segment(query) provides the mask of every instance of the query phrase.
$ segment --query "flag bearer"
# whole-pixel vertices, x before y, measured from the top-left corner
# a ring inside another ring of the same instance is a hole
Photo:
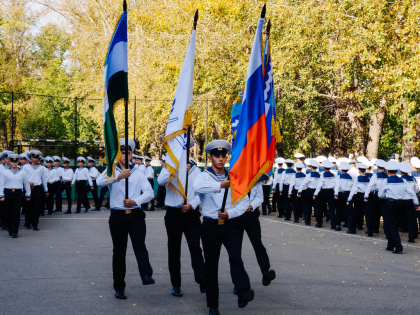
[[[60,180],[59,176],[57,172],[57,168],[53,168],[53,162],[54,162],[53,158],[49,157],[45,159],[47,163],[48,177],[48,189],[49,195],[47,199],[47,207],[48,215],[52,215],[53,211],[54,201],[54,196],[60,184]]]
[[[205,151],[209,156],[212,166],[200,174],[194,181],[194,189],[200,198],[202,206],[203,222],[201,228],[201,233],[205,262],[205,275],[207,306],[209,307],[209,314],[220,314],[218,310],[219,304],[218,269],[220,254],[222,245],[224,245],[229,256],[229,261],[232,278],[238,294],[238,305],[240,308],[245,307],[248,303],[254,299],[254,292],[251,287],[248,275],[245,270],[241,256],[241,237],[234,218],[241,216],[247,209],[249,205],[249,199],[247,195],[243,200],[232,206],[230,194],[228,192],[225,207],[225,212],[221,212],[225,189],[229,189],[230,183],[228,176],[228,172],[224,167],[227,160],[227,155],[232,149],[231,144],[224,140],[214,140],[206,146]],[[219,219],[224,219],[224,225],[219,225]]]
[[[296,173],[295,173],[289,188],[288,198],[292,200],[292,206],[294,214],[294,223],[299,223],[299,219],[303,213],[303,207],[304,201],[302,197],[297,196],[300,189],[306,177],[306,176],[302,171],[305,165],[300,162],[296,162],[294,165],[296,169]]]
[[[69,167],[70,161],[68,158],[64,157],[62,159],[63,163],[63,167],[61,171],[61,184],[56,194],[56,212],[62,212],[62,192],[65,191],[66,193],[66,197],[68,204],[68,210],[63,214],[71,214],[72,199],[71,195],[72,187],[71,183],[73,179],[74,175],[74,171]]]
[[[285,160],[285,162],[287,166],[287,169],[282,174],[279,187],[280,191],[280,193],[283,197],[283,206],[285,217],[284,221],[285,220],[290,221],[292,209],[291,208],[291,202],[289,198],[288,199],[289,188],[295,175],[296,171],[292,168],[294,164],[293,160],[289,159]]]
[[[313,200],[316,200],[315,207],[315,212],[317,224],[314,226],[322,227],[323,223],[323,214],[328,206],[328,214],[330,219],[331,229],[335,229],[337,225],[335,214],[335,207],[334,190],[336,182],[336,178],[334,174],[330,171],[333,166],[332,162],[328,160],[323,161],[324,170],[313,196]]]
[[[94,202],[95,208],[91,211],[100,211],[100,207],[98,193],[98,189],[97,185],[96,180],[100,173],[94,165],[96,160],[89,156],[87,157],[88,163],[88,168],[90,176],[92,180],[93,186],[92,194]]]
[[[79,167],[75,172],[73,179],[71,183],[72,188],[77,180],[77,184],[76,188],[78,196],[76,213],[80,213],[82,203],[85,208],[86,213],[90,208],[89,201],[87,197],[87,189],[86,187],[88,182],[91,190],[95,189],[94,188],[92,180],[88,169],[84,167],[86,160],[85,158],[80,156],[77,160]]]
[[[306,174],[306,178],[304,180],[297,193],[297,197],[300,197],[304,199],[304,211],[305,225],[310,225],[312,216],[312,210],[314,202],[313,197],[315,191],[320,180],[321,175],[317,171],[319,164],[316,160],[310,160],[309,163],[311,169],[310,173]]]
[[[345,216],[347,212],[347,208],[352,205],[347,206],[347,201],[354,182],[353,178],[347,173],[351,167],[349,163],[345,162],[340,162],[339,166],[341,170],[341,174],[337,176],[335,185],[334,190],[334,196],[336,208],[336,214],[335,212],[336,220],[336,231],[341,231],[341,226],[342,222],[347,222]]]
[[[273,192],[273,198],[276,198],[276,202],[278,214],[278,218],[282,218],[284,214],[283,205],[283,196],[279,193],[281,193],[280,188],[280,182],[282,175],[282,174],[285,170],[283,166],[285,159],[280,157],[275,159],[275,161],[278,165],[278,170],[277,170],[274,175],[273,186],[272,194]]]
[[[399,162],[394,161],[390,161],[386,163],[385,167],[388,172],[389,177],[384,181],[378,193],[379,198],[386,199],[383,206],[383,210],[384,220],[388,230],[388,245],[386,250],[391,251],[396,254],[403,254],[403,248],[397,226],[397,217],[398,213],[403,207],[403,200],[411,199],[416,211],[420,211],[419,202],[416,195],[407,183],[405,179],[398,177],[397,173],[400,168]]]
[[[26,173],[18,168],[18,164],[20,157],[16,154],[9,154],[8,158],[11,164],[10,169],[5,170],[0,177],[0,202],[4,203],[4,208],[6,215],[6,223],[9,228],[9,235],[13,238],[17,238],[20,220],[20,212],[22,200],[23,189],[25,188],[25,196],[29,202],[31,191],[29,183]]]
[[[145,213],[140,208],[141,204],[148,202],[153,198],[154,194],[149,183],[142,172],[130,165],[130,169],[125,169],[125,155],[128,154],[130,161],[132,153],[135,149],[135,143],[132,139],[128,139],[129,146],[125,148],[125,138],[119,139],[120,144],[121,156],[115,171],[115,180],[111,184],[106,176],[106,169],[97,179],[97,183],[99,187],[109,187],[111,212],[109,220],[109,226],[113,244],[113,275],[115,295],[116,299],[127,299],[125,293],[126,255],[128,236],[130,237],[143,285],[150,285],[156,283],[152,277],[153,273],[145,243],[146,233]],[[129,192],[129,199],[125,199],[125,188],[126,178],[128,178]]]

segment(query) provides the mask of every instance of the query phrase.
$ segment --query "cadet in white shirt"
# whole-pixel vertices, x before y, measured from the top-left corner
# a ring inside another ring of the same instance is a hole
[[[310,160],[309,165],[311,169],[310,173],[306,174],[306,178],[304,180],[297,193],[297,197],[300,197],[304,199],[304,211],[305,225],[311,225],[312,212],[314,201],[313,196],[320,180],[321,175],[317,171],[319,164],[316,160]]]
[[[406,220],[406,225],[408,230],[408,234],[409,240],[407,242],[414,243],[417,236],[418,231],[417,222],[417,212],[414,207],[413,202],[410,195],[406,194],[403,199],[402,203],[403,207],[399,213],[403,215],[400,217]],[[401,179],[405,180],[409,190],[410,188],[413,192],[416,196],[419,191],[419,186],[417,182],[414,177],[409,175],[412,171],[411,166],[408,162],[400,162]],[[402,224],[399,225],[402,226]]]
[[[58,181],[56,183],[56,187],[54,195],[55,195],[56,205],[56,209],[53,210],[53,213],[57,212],[57,200],[59,199],[58,194],[60,191],[60,195],[63,190],[62,187],[62,173],[63,169],[60,165],[61,162],[61,158],[58,156],[54,156],[52,157],[54,162],[53,165],[53,169],[55,169],[55,171],[58,177]]]
[[[133,140],[129,139],[129,147],[125,148],[125,139],[121,137],[120,142],[121,156],[118,164],[115,170],[115,180],[112,182],[111,178],[107,177],[107,169],[97,178],[97,186],[102,187],[109,186],[111,213],[109,220],[109,226],[113,244],[113,270],[114,288],[116,292],[115,297],[118,299],[127,299],[125,293],[126,255],[128,236],[129,234],[140,273],[143,285],[148,285],[156,283],[152,278],[153,270],[149,261],[148,252],[145,245],[146,231],[145,214],[140,208],[141,204],[147,202],[152,199],[154,195],[149,183],[142,172],[130,165],[126,170],[125,166],[125,154],[128,154],[130,161],[132,153],[135,149],[135,144]],[[129,199],[125,199],[125,188],[126,178],[128,178],[129,194]]]
[[[284,158],[276,158],[275,161],[278,165],[278,169],[274,174],[272,193],[273,195],[273,199],[276,199],[276,203],[278,214],[278,218],[282,218],[284,216],[283,203],[283,195],[279,194],[281,193],[280,188],[280,183],[282,175],[282,173],[286,170],[283,168]],[[274,211],[277,209],[273,209]]]
[[[294,175],[292,179],[291,185],[289,187],[288,198],[292,200],[292,205],[294,216],[294,223],[299,223],[299,219],[303,213],[303,207],[304,201],[302,197],[297,196],[300,189],[306,177],[306,176],[302,171],[305,165],[301,162],[296,162],[294,165],[296,169],[296,173]]]
[[[101,204],[99,203],[98,190],[97,184],[96,181],[97,178],[100,174],[96,167],[94,165],[95,161],[96,160],[89,156],[87,157],[88,165],[88,169],[92,180],[93,186],[93,190],[91,191],[94,202],[95,208],[91,211],[100,211]]]
[[[86,160],[84,157],[78,157],[77,160],[79,167],[75,172],[73,179],[71,183],[72,188],[77,180],[77,184],[76,189],[78,197],[76,212],[74,213],[80,213],[82,203],[85,208],[84,212],[88,212],[90,208],[89,201],[87,197],[87,181],[92,191],[94,189],[92,180],[88,169],[84,167]]]
[[[238,306],[241,308],[246,306],[248,302],[252,301],[254,297],[254,292],[251,288],[249,278],[244,267],[240,252],[241,239],[239,231],[236,225],[236,220],[232,220],[241,215],[248,209],[249,203],[249,199],[247,195],[243,200],[232,206],[230,193],[227,193],[226,198],[225,211],[221,212],[225,192],[230,186],[230,182],[228,178],[228,172],[224,167],[227,160],[227,153],[231,151],[231,147],[230,143],[224,140],[214,140],[206,146],[205,151],[208,155],[212,166],[200,174],[194,181],[194,189],[200,198],[202,206],[203,220],[201,228],[201,235],[205,261],[205,277],[207,305],[210,309],[209,314],[219,314],[218,307],[219,307],[218,270],[221,246],[224,245],[229,256],[229,261],[232,279],[238,294]],[[224,220],[224,224],[219,225],[219,219]]]
[[[144,163],[143,164],[144,157],[140,156],[138,156],[137,161],[139,162],[137,162],[139,170],[144,174],[146,174],[146,167]]]
[[[53,211],[54,203],[54,197],[58,188],[60,184],[60,179],[58,174],[57,173],[57,168],[53,168],[53,158],[49,157],[45,159],[47,163],[48,177],[48,187],[49,195],[47,199],[47,207],[48,215],[52,215]]]
[[[6,170],[10,168],[10,160],[7,158],[9,154],[15,154],[11,151],[5,150],[0,155],[0,178],[2,177],[2,173]],[[0,202],[0,225],[4,231],[8,229],[7,223],[6,225],[7,218],[6,211],[4,207],[4,202]]]
[[[403,248],[397,226],[397,219],[398,213],[403,207],[403,200],[411,199],[416,211],[420,211],[419,202],[417,196],[407,183],[405,179],[401,178],[396,175],[400,167],[399,163],[395,161],[388,161],[385,166],[388,171],[389,176],[383,183],[378,193],[379,198],[386,199],[383,206],[384,223],[387,227],[388,231],[388,245],[386,250],[391,251],[396,254],[400,254],[403,252]]]
[[[154,189],[154,172],[153,168],[150,164],[152,160],[152,159],[146,156],[144,158],[145,162],[144,169],[145,169],[144,174],[145,172],[146,177],[150,184],[152,188],[153,191]],[[142,205],[142,209],[144,209],[144,211],[155,211],[155,202],[153,198],[151,201],[151,206],[152,207],[148,208],[148,203],[146,203]]]
[[[336,229],[337,225],[335,214],[335,207],[334,190],[336,182],[336,178],[334,174],[330,171],[333,166],[333,163],[327,160],[323,161],[324,170],[318,183],[317,188],[314,193],[313,199],[315,200],[315,212],[317,224],[314,226],[322,227],[323,223],[323,217],[327,210],[327,204],[328,206],[328,214],[330,221],[331,229]]]
[[[165,204],[166,192],[166,185],[163,185],[158,182],[159,186],[158,188],[157,195],[157,203],[156,207],[159,208],[163,208],[166,210]],[[163,170],[165,167],[165,159],[166,159],[165,155],[162,155],[161,164]],[[191,157],[190,159],[190,163],[192,163],[196,165],[196,163]],[[161,174],[157,174],[158,177]]]
[[[263,195],[264,199],[262,205],[262,215],[266,215],[271,213],[272,212],[272,208],[270,203],[269,201],[270,193],[270,189],[273,182],[273,178],[271,174],[268,178],[268,180],[262,182],[262,187]],[[268,208],[268,212],[267,214],[267,210]]]
[[[285,217],[284,220],[290,221],[291,215],[292,210],[291,201],[288,197],[289,192],[289,188],[295,175],[296,171],[292,168],[294,164],[293,160],[289,159],[285,160],[285,162],[287,166],[287,169],[283,172],[280,181],[280,186],[279,184],[280,193],[283,197],[283,209]]]
[[[28,179],[26,173],[18,168],[18,164],[20,157],[16,154],[11,154],[7,156],[11,164],[11,168],[4,171],[0,179],[0,202],[4,203],[4,209],[6,213],[5,217],[6,221],[6,225],[9,229],[9,235],[13,238],[17,238],[20,221],[20,213],[23,190],[25,187],[25,196],[29,202],[31,191]]]
[[[47,197],[45,193],[43,193],[41,199],[42,197],[41,203],[40,216],[45,216],[45,212],[47,201]],[[47,180],[47,188],[48,186],[48,179],[49,173],[47,168],[45,165],[45,158],[41,156],[40,159],[39,164],[42,168],[44,172],[45,176]]]
[[[345,162],[340,162],[339,166],[342,172],[339,176],[337,176],[336,182],[334,190],[334,195],[336,206],[336,221],[337,225],[336,230],[341,232],[341,223],[345,221],[344,227],[347,227],[347,220],[346,216],[349,211],[351,211],[347,208],[352,206],[350,205],[347,206],[347,201],[354,182],[353,178],[347,173],[351,167],[349,163]]]
[[[20,157],[20,166],[18,166],[21,170],[24,165],[29,164],[28,158],[27,154],[23,153],[19,155]],[[29,202],[25,196],[26,195],[22,194],[22,210],[21,214],[25,214],[25,210],[27,209]]]
[[[35,150],[31,152],[30,158],[32,162],[32,165],[28,164],[22,167],[22,170],[26,172],[29,182],[31,189],[31,199],[27,209],[25,211],[25,226],[29,229],[33,224],[33,230],[39,230],[38,226],[39,220],[39,216],[41,212],[44,208],[44,204],[42,204],[42,196],[44,192],[48,195],[47,179],[45,175],[44,167],[38,164],[41,156],[42,156],[41,152]]]
[[[66,197],[68,204],[68,210],[63,214],[71,214],[72,199],[71,195],[72,189],[71,183],[73,179],[74,175],[74,171],[70,168],[69,167],[70,161],[68,158],[64,157],[62,158],[63,162],[63,167],[61,170],[61,184],[58,189],[56,195],[56,208],[55,212],[62,212],[62,192],[65,191],[66,193]]]

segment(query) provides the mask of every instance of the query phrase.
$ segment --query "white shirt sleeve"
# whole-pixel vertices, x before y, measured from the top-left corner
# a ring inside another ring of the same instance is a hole
[[[253,210],[254,210],[262,204],[264,200],[263,193],[262,185],[260,184],[256,184],[258,185],[254,188],[257,190],[255,195],[253,199],[250,201],[250,205],[251,205]]]
[[[193,185],[194,189],[194,191],[198,194],[209,194],[220,193],[221,191],[220,182],[214,181],[206,181],[204,173],[201,173],[195,180]]]

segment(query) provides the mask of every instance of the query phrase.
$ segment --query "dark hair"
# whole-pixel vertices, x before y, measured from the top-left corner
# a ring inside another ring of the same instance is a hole
[[[358,169],[363,173],[367,172],[366,171],[366,169],[360,168]]]
[[[297,168],[295,169],[301,171],[303,169],[301,168]]]
[[[325,172],[326,171],[330,171],[331,168],[324,167]]]
[[[396,170],[388,170],[388,174],[390,175],[394,175],[397,174],[398,171]]]
[[[293,163],[286,163],[286,164],[288,167],[292,167],[293,165]]]
[[[403,175],[407,175],[409,174],[401,171],[401,174]]]

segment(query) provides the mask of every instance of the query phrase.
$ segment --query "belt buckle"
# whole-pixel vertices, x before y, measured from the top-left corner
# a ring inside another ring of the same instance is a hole
[[[15,192],[15,189],[12,189],[12,192]]]
[[[131,209],[125,209],[125,214],[131,214]]]

